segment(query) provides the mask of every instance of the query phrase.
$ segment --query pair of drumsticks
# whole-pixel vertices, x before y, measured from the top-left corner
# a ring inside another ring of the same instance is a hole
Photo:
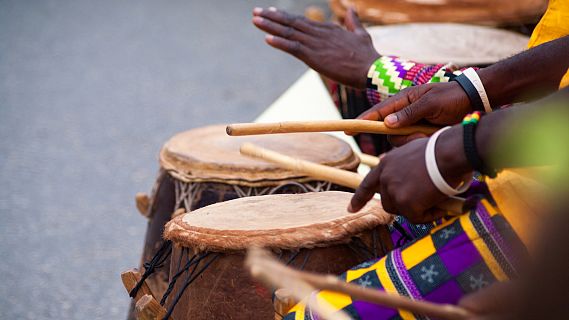
[[[294,270],[281,264],[265,252],[254,249],[249,252],[247,264],[251,271],[252,275],[272,286],[283,287],[290,289],[294,297],[299,300],[311,294],[313,289],[328,290],[344,293],[357,299],[442,319],[466,319],[471,315],[466,309],[447,304],[443,305],[429,302],[412,300],[408,298],[379,291],[367,289],[341,281],[331,276],[322,276]],[[305,121],[270,123],[246,123],[229,125],[226,130],[228,134],[234,136],[283,133],[306,132],[349,131],[351,132],[402,135],[417,133],[432,134],[440,128],[429,126],[413,126],[402,128],[389,128],[381,121],[357,120],[332,120],[330,121]],[[356,189],[361,183],[364,177],[356,173],[290,157],[271,150],[265,149],[250,143],[246,143],[241,146],[240,152],[244,155],[278,164],[291,171],[298,172],[313,178]],[[335,312],[331,306],[324,304],[314,304],[308,298],[308,305],[324,317],[328,319],[338,320],[349,319],[345,314]],[[459,198],[450,198],[436,207],[458,214],[462,213],[464,200]],[[366,159],[368,163],[377,165],[379,160],[371,159]]]
[[[406,135],[414,133],[432,134],[439,128],[430,126],[411,126],[403,128],[388,128],[383,122],[366,120],[328,120],[326,121],[306,121],[271,123],[246,123],[229,125],[226,130],[228,134],[234,136],[268,134],[306,132],[347,131],[365,133],[375,133],[399,135]],[[279,164],[283,167],[292,171],[301,173],[313,178],[332,182],[336,184],[356,189],[361,183],[364,177],[356,173],[347,171],[294,158],[266,149],[262,148],[250,143],[246,143],[241,146],[241,153],[248,156]],[[437,205],[437,208],[456,214],[463,213],[464,199],[453,197]]]

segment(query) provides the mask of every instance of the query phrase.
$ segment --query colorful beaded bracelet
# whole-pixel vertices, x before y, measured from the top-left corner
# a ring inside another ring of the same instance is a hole
[[[465,154],[468,161],[475,171],[477,171],[483,175],[487,176],[491,178],[495,178],[497,174],[496,170],[485,165],[478,152],[476,145],[476,129],[482,115],[481,111],[476,111],[472,113],[465,116],[462,122],[463,130],[464,131],[463,140]]]

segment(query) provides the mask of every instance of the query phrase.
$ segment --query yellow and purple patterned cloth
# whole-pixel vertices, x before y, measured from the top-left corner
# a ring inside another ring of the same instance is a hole
[[[381,259],[367,262],[356,267],[341,275],[342,279],[366,287],[406,296],[416,300],[425,300],[440,303],[456,304],[461,297],[497,281],[502,281],[515,277],[522,260],[526,258],[527,253],[523,244],[502,214],[487,200],[481,200],[469,213],[453,218],[434,228],[425,236],[392,251]],[[424,316],[412,314],[403,310],[398,310],[352,299],[348,296],[327,291],[315,292],[317,301],[325,300],[338,310],[343,310],[354,319],[425,319]],[[318,319],[317,315],[312,313],[301,303],[292,308],[284,320]]]

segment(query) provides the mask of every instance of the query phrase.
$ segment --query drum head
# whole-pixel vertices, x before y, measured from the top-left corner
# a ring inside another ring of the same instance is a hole
[[[213,181],[232,182],[238,184],[260,184],[282,180],[300,178],[299,174],[282,169],[278,165],[263,161],[253,159],[240,154],[239,149],[244,142],[250,142],[265,148],[272,150],[297,158],[349,170],[355,170],[359,164],[359,160],[346,142],[329,135],[317,133],[276,134],[268,135],[232,137],[227,135],[223,124],[195,129],[177,134],[165,144],[160,153],[160,160],[161,166],[177,178],[186,181]]]
[[[389,24],[419,22],[445,22],[468,23],[498,26],[499,25],[517,25],[536,22],[545,11],[547,4],[547,0],[330,0],[330,7],[336,16],[344,18],[348,7],[355,7],[359,16],[363,21],[375,24]]]
[[[351,238],[363,232],[391,222],[392,217],[382,209],[380,201],[373,199],[360,212],[353,214],[347,212],[347,207],[353,194],[339,191],[329,191],[316,193],[271,195],[241,198],[207,206],[175,218],[166,225],[165,238],[198,251],[229,251],[242,250],[252,246],[285,249],[310,248],[345,242],[349,242]]]
[[[471,66],[491,64],[514,55],[526,49],[530,38],[513,32],[487,27],[459,24],[418,23],[414,24],[407,24],[387,26],[376,26],[368,29],[372,38],[374,46],[381,55],[391,55],[426,64],[445,64],[451,62],[460,66]]]

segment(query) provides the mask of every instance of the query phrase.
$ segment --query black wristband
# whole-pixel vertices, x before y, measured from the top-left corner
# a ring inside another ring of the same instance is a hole
[[[455,81],[459,83],[459,84],[465,92],[469,100],[474,111],[479,111],[483,112],[485,111],[483,102],[475,86],[471,82],[469,78],[466,75],[462,74],[450,80]]]
[[[463,125],[463,141],[465,154],[468,161],[474,170],[482,174],[491,178],[495,178],[497,174],[497,171],[493,169],[486,166],[480,157],[476,145],[476,137],[475,135],[477,126],[477,122],[470,122]]]

